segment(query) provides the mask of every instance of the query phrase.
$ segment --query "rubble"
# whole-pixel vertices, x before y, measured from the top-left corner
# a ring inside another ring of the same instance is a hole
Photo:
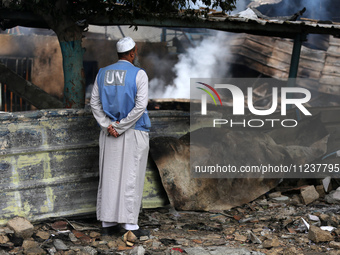
[[[339,204],[340,202],[340,190],[339,188],[334,191],[331,191],[330,193],[325,196],[326,201],[329,203],[335,203]]]
[[[318,227],[311,225],[308,234],[308,238],[314,242],[317,243],[322,242],[326,242],[331,241],[334,239],[332,235],[327,231],[323,230]]]
[[[215,254],[238,254],[261,255],[268,254],[287,255],[318,254],[340,254],[340,218],[337,214],[340,210],[340,205],[327,203],[326,199],[320,197],[307,205],[294,202],[293,197],[300,195],[302,187],[319,185],[315,180],[313,184],[303,181],[301,188],[287,189],[284,182],[266,194],[250,202],[228,210],[200,211],[179,211],[170,206],[156,209],[143,209],[140,216],[140,226],[150,231],[150,236],[137,239],[127,232],[122,232],[117,236],[101,236],[100,231],[100,222],[93,218],[85,218],[72,221],[63,218],[41,222],[30,223],[23,218],[19,219],[33,226],[31,234],[22,236],[21,232],[5,226],[0,227],[0,255],[36,255],[40,254],[53,255],[108,255],[113,254],[132,255]],[[278,201],[276,197],[288,197],[288,200]],[[124,241],[124,237],[132,242],[131,247]],[[12,221],[19,221],[15,217]]]
[[[304,203],[305,204],[307,205],[311,203],[319,198],[319,194],[316,190],[314,186],[312,186],[312,185],[302,189],[301,192],[302,199]]]
[[[14,231],[16,236],[19,237],[23,238],[27,238],[31,237],[33,233],[34,227],[30,222],[25,219],[21,217],[16,217],[9,221],[8,220],[7,226]]]

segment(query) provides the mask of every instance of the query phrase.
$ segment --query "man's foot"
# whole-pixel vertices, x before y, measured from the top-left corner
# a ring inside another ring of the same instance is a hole
[[[101,231],[101,235],[104,236],[109,236],[117,234],[119,234],[119,233],[121,229],[120,225],[114,225],[116,226],[108,227],[103,227]]]
[[[145,230],[138,228],[140,229],[130,231],[138,238],[140,238],[142,236],[148,236],[150,235],[150,231],[149,230]]]

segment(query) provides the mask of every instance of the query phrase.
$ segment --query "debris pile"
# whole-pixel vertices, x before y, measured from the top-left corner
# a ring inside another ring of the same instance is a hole
[[[227,210],[201,212],[193,211],[177,211],[171,207],[152,209],[144,209],[140,216],[140,226],[152,232],[149,237],[145,236],[136,239],[128,233],[122,232],[113,236],[102,236],[100,229],[100,223],[93,218],[88,218],[73,220],[61,218],[32,224],[24,218],[16,217],[9,221],[6,226],[0,227],[0,254],[28,254],[32,255],[45,254],[57,255],[116,254],[148,254],[152,255],[171,254],[255,254],[259,255],[268,254],[340,254],[340,200],[336,200],[337,182],[333,179],[330,186],[334,185],[332,191],[317,180],[286,180],[269,192],[255,200],[244,205]],[[330,197],[338,202],[329,204]]]

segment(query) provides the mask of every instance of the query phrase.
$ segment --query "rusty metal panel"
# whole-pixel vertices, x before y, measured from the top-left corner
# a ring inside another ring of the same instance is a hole
[[[15,216],[22,216],[34,221],[51,217],[70,216],[95,213],[98,178],[98,147],[99,127],[89,111],[70,109],[47,110],[11,113],[0,113],[0,176],[0,208],[1,212],[0,225],[6,224],[7,220]],[[169,111],[155,112],[151,111],[150,116],[153,123],[153,129],[150,137],[170,132],[167,135],[178,136],[183,133],[182,127],[187,131],[189,127],[189,118],[187,113],[174,113]],[[167,204],[167,198],[159,180],[159,174],[152,160],[149,158],[143,196],[143,208],[159,207]],[[180,125],[184,119],[186,124]],[[162,123],[167,120],[172,123]],[[181,121],[176,121],[177,116]],[[160,134],[156,133],[160,129]]]

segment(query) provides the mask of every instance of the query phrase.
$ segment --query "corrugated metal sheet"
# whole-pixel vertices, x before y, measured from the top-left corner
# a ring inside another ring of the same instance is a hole
[[[0,113],[0,175],[0,208],[1,212],[0,225],[6,224],[7,220],[15,216],[22,216],[34,221],[51,217],[70,216],[95,213],[98,178],[98,141],[99,129],[91,113],[83,110],[65,109],[61,110],[53,110],[11,113]],[[163,134],[179,136],[189,129],[189,113],[165,111],[154,112],[150,111],[150,115],[153,126],[151,136],[158,136],[158,130]],[[162,206],[168,201],[159,181],[159,174],[151,159],[149,158],[143,197],[143,206],[148,208]]]

